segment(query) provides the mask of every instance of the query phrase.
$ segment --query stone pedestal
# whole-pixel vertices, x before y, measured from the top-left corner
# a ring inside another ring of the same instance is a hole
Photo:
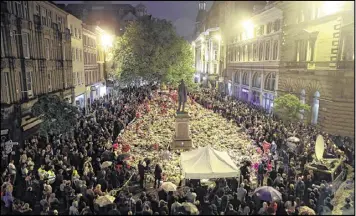
[[[175,136],[173,137],[173,141],[171,144],[171,148],[172,150],[177,149],[191,149],[192,147],[192,141],[190,137],[189,123],[190,117],[188,114],[189,113],[178,112],[176,116],[175,131]]]

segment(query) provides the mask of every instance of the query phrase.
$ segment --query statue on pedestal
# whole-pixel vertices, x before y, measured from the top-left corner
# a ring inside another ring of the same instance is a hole
[[[182,79],[178,89],[179,103],[177,112],[182,112],[184,112],[185,104],[187,100],[187,94],[188,92],[184,82],[183,79]],[[182,107],[182,111],[181,110],[181,105]]]

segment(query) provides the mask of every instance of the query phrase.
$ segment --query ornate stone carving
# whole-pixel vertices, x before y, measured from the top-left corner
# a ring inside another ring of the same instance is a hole
[[[1,60],[1,69],[8,68],[9,67],[8,60],[3,58]]]
[[[21,68],[21,60],[20,59],[16,59],[14,63],[15,68]]]
[[[309,82],[307,86],[307,92],[312,95],[317,91],[321,94],[319,95],[324,95],[324,92],[322,86],[320,82],[316,80],[313,80],[309,81]]]
[[[296,79],[298,80],[294,80],[293,87],[293,89],[297,92],[295,93],[300,93],[303,89],[305,90],[307,86],[306,81],[301,79]]]
[[[25,67],[31,67],[32,68],[33,67],[33,63],[32,60],[25,60]]]

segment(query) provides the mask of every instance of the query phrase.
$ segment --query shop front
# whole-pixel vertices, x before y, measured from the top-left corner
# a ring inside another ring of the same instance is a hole
[[[273,105],[275,96],[274,93],[265,92],[263,96],[263,100],[262,101],[264,109],[266,109],[268,112],[269,114],[273,109]]]
[[[260,101],[261,93],[258,91],[254,91],[253,89],[252,94],[251,103],[257,106],[260,106]]]
[[[248,99],[249,91],[251,91],[247,88],[249,87],[242,87],[241,90],[241,100],[246,101],[247,103]]]
[[[85,106],[85,95],[84,93],[75,97],[75,104],[77,107],[84,108]]]

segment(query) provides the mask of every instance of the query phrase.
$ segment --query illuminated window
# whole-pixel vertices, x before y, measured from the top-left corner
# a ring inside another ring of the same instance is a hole
[[[296,43],[295,48],[296,46],[296,60],[297,62],[301,61],[305,61],[306,59],[306,55],[307,51],[306,47],[307,45],[306,41],[302,40],[297,40]]]
[[[308,41],[308,48],[307,57],[307,61],[314,61],[314,57],[315,53],[314,55],[315,45],[315,41],[316,40],[312,39]]]

